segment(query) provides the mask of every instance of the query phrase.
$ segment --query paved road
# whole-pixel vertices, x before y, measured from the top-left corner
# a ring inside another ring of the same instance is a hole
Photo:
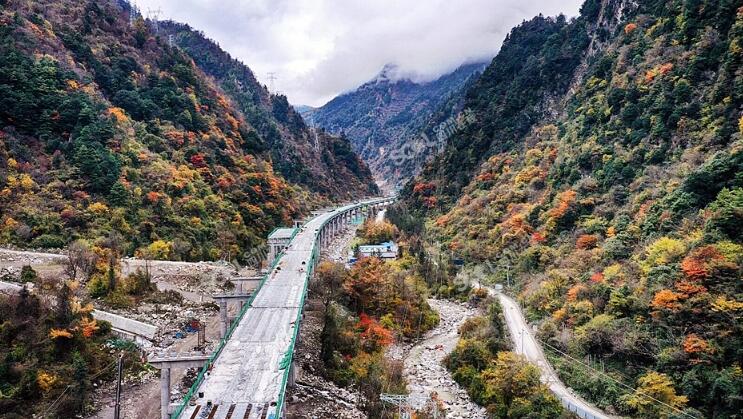
[[[610,419],[611,417],[573,393],[560,381],[543,353],[541,347],[533,335],[517,303],[511,298],[501,293],[497,293],[491,290],[491,294],[497,294],[503,310],[506,323],[511,335],[516,352],[523,354],[529,361],[539,366],[542,373],[542,380],[547,383],[550,389],[562,402],[565,407],[574,412],[581,418],[591,418]]]
[[[280,364],[291,344],[307,281],[306,268],[310,265],[316,241],[316,230],[334,215],[357,206],[352,204],[319,215],[306,223],[281,256],[278,263],[258,292],[251,306],[246,311],[197,393],[203,393],[203,397],[198,398],[195,406],[188,406],[181,418],[196,418],[211,415],[216,419],[228,416],[232,418],[270,418],[278,413],[276,404],[283,389],[285,369],[280,369]],[[371,200],[364,203],[378,202],[382,200]]]

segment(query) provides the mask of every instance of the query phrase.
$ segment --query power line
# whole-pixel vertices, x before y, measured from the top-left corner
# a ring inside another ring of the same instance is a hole
[[[46,409],[42,415],[44,418],[62,398],[73,386],[72,384],[69,384],[52,404]],[[118,363],[118,359],[112,362],[105,367],[98,373],[94,376],[90,378],[91,381],[94,380],[100,376],[110,368]]]
[[[574,358],[568,354],[546,342],[542,341],[537,335],[530,334],[531,338],[536,342],[551,349],[566,358],[571,362],[576,363],[590,370],[590,371],[605,377],[621,386],[626,388],[650,400],[692,419],[697,419],[696,417],[681,410],[675,407],[657,399],[631,386],[626,384],[603,372],[599,371],[579,360]]]
[[[631,386],[626,384],[603,372],[597,370],[579,360],[574,358],[568,354],[553,346],[547,343],[542,341],[535,337],[537,341],[551,349],[566,358],[571,362],[576,363],[590,370],[590,371],[605,377],[621,386],[622,386],[650,400],[670,409],[687,417],[697,419],[696,417],[681,410],[675,407],[657,399],[640,390],[636,389]]]

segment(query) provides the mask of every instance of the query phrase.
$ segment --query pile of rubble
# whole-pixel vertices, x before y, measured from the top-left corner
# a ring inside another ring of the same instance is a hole
[[[288,402],[287,417],[306,418],[329,418],[334,417],[348,419],[365,419],[366,415],[356,407],[360,396],[354,392],[337,386],[330,381],[312,379],[313,383],[297,383],[290,396]]]

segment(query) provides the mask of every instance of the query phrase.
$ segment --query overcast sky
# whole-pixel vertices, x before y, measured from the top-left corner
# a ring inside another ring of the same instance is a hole
[[[171,19],[189,24],[216,41],[227,51],[250,67],[261,82],[269,85],[267,74],[272,71],[276,76],[275,89],[287,95],[291,103],[320,106],[340,93],[350,90],[371,79],[387,64],[396,64],[401,73],[419,80],[430,79],[454,69],[465,62],[492,58],[497,52],[505,36],[513,26],[538,14],[575,16],[583,0],[220,0],[135,0],[145,16],[149,9],[162,9],[161,20]]]

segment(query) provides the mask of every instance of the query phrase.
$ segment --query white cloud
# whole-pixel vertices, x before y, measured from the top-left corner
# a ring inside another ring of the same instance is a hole
[[[277,73],[276,88],[286,94],[293,104],[321,105],[339,93],[352,89],[375,76],[385,64],[396,64],[402,73],[414,75],[419,78],[432,78],[455,68],[466,61],[490,58],[496,54],[505,36],[513,26],[540,13],[547,15],[563,14],[576,16],[581,0],[262,0],[138,0],[137,4],[142,10],[162,8],[161,19],[171,19],[189,24],[218,42],[223,48],[248,65],[262,82],[267,82],[267,72]]]

